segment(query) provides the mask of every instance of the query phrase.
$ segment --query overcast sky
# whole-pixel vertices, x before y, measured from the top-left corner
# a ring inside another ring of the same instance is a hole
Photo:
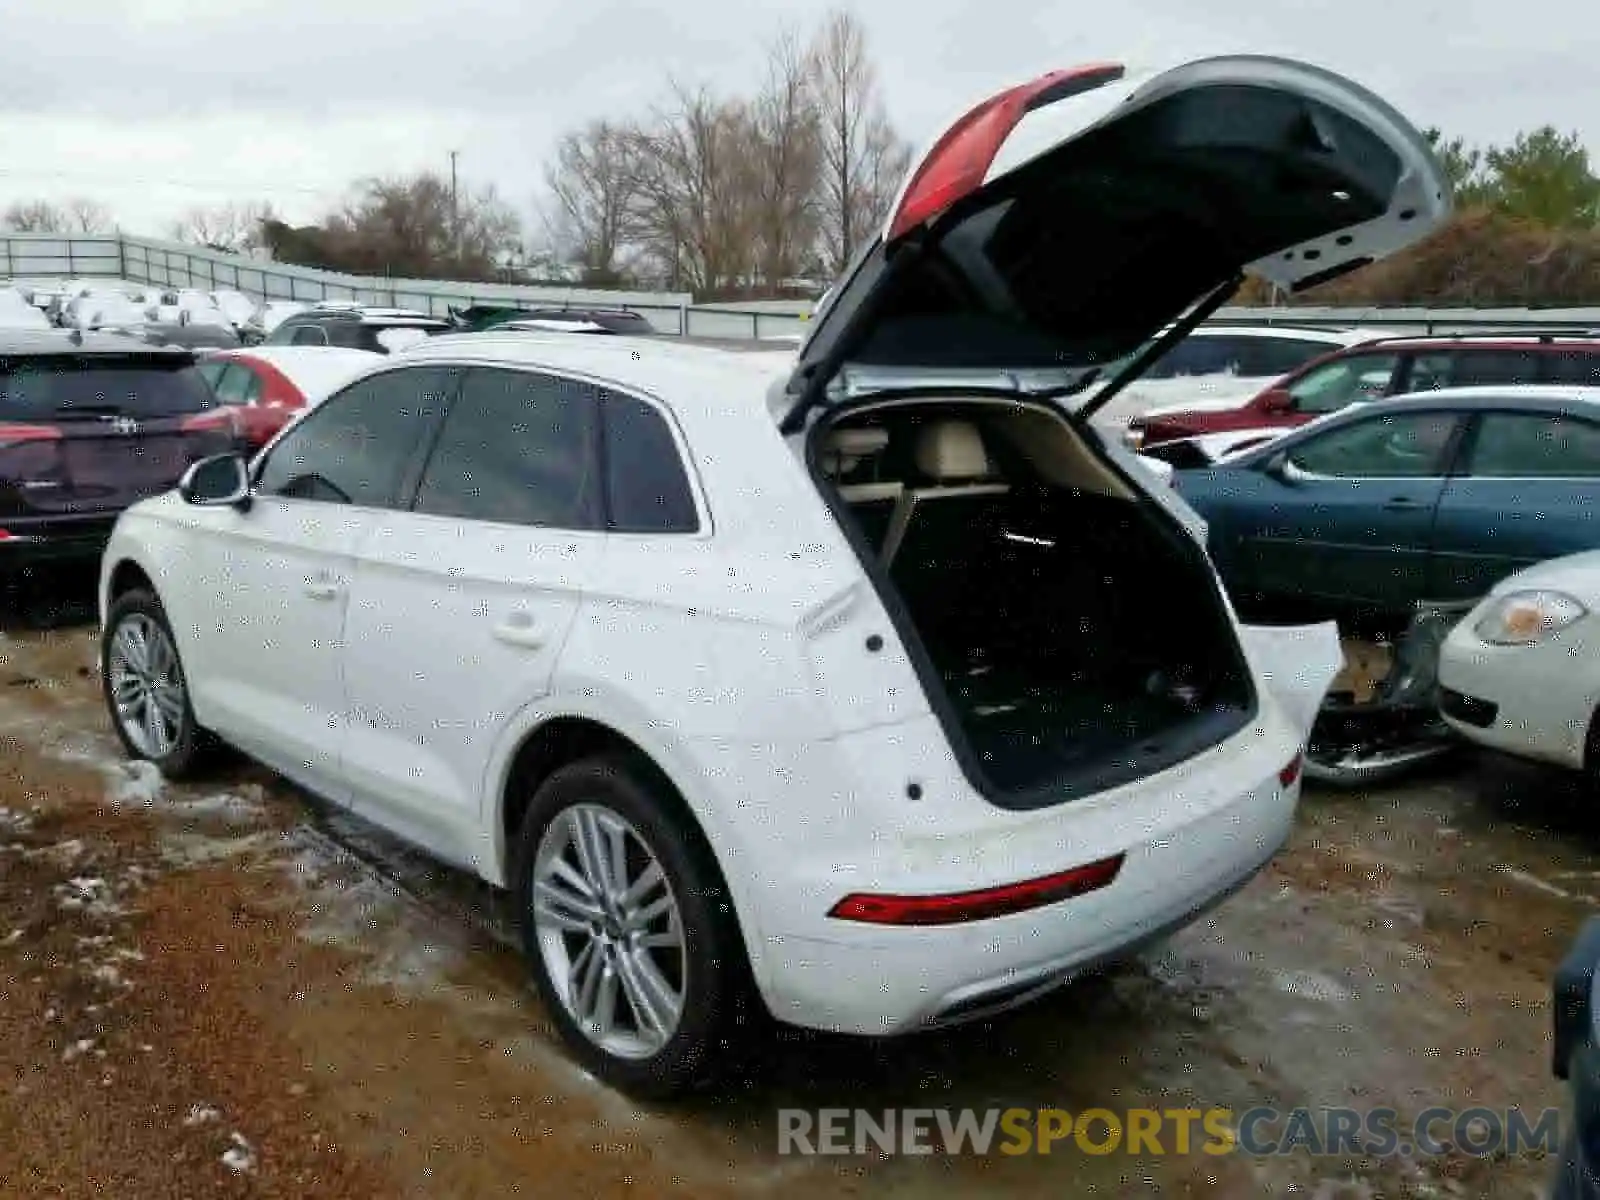
[[[256,0],[11,0],[0,17],[0,208],[16,199],[89,195],[107,203],[128,231],[160,235],[185,208],[233,199],[268,198],[293,220],[314,220],[357,176],[447,168],[454,148],[463,185],[495,184],[520,208],[531,211],[545,156],[558,134],[595,116],[648,111],[672,76],[731,90],[750,88],[760,74],[763,43],[784,26],[807,30],[825,10],[816,0]],[[1545,122],[1578,131],[1600,152],[1600,22],[1581,0],[1296,0],[1278,5],[1252,0],[903,0],[857,3],[893,117],[904,134],[922,143],[965,103],[1045,69],[1091,60],[1117,60],[1139,69],[1232,50],[1288,54],[1345,72],[1383,94],[1420,125],[1437,124],[1476,141],[1496,141]]]

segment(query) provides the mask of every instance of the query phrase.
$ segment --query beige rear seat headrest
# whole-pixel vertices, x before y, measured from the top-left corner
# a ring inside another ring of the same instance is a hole
[[[877,427],[843,429],[831,431],[826,440],[823,457],[825,469],[840,473],[853,469],[862,459],[882,452],[890,441],[888,430]]]
[[[978,428],[969,422],[944,419],[920,430],[915,448],[915,460],[919,471],[942,482],[973,480],[991,477],[993,470]]]

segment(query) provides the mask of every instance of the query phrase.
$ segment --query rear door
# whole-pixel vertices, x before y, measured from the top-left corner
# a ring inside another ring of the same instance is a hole
[[[1478,413],[1456,474],[1447,483],[1438,510],[1429,575],[1430,599],[1476,599],[1512,572],[1550,558],[1600,548],[1600,422],[1582,415],[1553,410],[1539,412],[1522,410]]]
[[[1424,597],[1434,516],[1457,439],[1459,418],[1451,412],[1425,411],[1364,416],[1298,439],[1284,449],[1286,465],[1280,474],[1268,475],[1255,495],[1248,527],[1235,526],[1244,575],[1263,593],[1279,597],[1310,598],[1342,605],[1400,611]]]
[[[9,495],[10,517],[62,523],[108,518],[133,503],[173,487],[192,462],[232,446],[231,430],[219,417],[214,396],[186,354],[56,354],[0,362],[0,423],[52,428],[57,436],[34,446],[27,465],[0,463]]]
[[[480,792],[497,731],[512,714],[544,693],[588,580],[604,550],[602,477],[599,467],[599,399],[594,386],[550,374],[491,367],[466,368],[408,508],[381,514],[360,544],[348,628],[347,680],[354,721],[344,766],[359,810],[443,856],[461,861],[478,845]]]

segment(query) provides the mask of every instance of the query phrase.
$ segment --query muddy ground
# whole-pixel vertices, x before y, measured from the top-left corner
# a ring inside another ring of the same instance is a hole
[[[1569,936],[1600,899],[1600,846],[1591,807],[1570,779],[1478,756],[1406,787],[1364,795],[1308,793],[1292,843],[1244,893],[1153,955],[1000,1020],[886,1045],[796,1034],[776,1039],[736,1084],[694,1101],[645,1112],[569,1066],[529,988],[500,905],[473,881],[435,867],[368,828],[326,813],[260,769],[234,761],[201,786],[173,787],[120,760],[100,704],[87,625],[39,634],[10,623],[0,638],[0,1196],[737,1196],[1032,1197],[1158,1195],[1352,1197],[1537,1196],[1552,1165],[1537,1155],[1416,1159],[1087,1155],[1065,1145],[1048,1156],[802,1158],[777,1154],[777,1109],[820,1108],[1391,1106],[1409,1117],[1432,1105],[1543,1108],[1562,1099],[1548,1072],[1548,980]]]

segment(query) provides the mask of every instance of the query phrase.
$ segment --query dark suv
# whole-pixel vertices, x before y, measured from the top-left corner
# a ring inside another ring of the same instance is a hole
[[[392,350],[379,335],[389,330],[415,330],[428,336],[455,330],[450,322],[414,310],[348,305],[320,305],[288,317],[263,340],[265,345],[332,346],[387,354]]]
[[[541,306],[528,308],[494,305],[476,305],[464,308],[451,308],[451,318],[459,332],[479,332],[498,328],[512,322],[536,322],[541,327],[556,329],[569,326],[581,331],[633,336],[657,336],[657,329],[642,315],[628,308]]]
[[[1244,403],[1229,407],[1167,408],[1130,421],[1130,441],[1143,451],[1177,439],[1215,434],[1294,427],[1362,401],[1447,387],[1543,383],[1600,385],[1600,337],[1583,332],[1502,332],[1448,336],[1378,338],[1316,359],[1289,374]]]
[[[193,461],[237,447],[235,425],[195,368],[195,354],[185,349],[150,346],[121,335],[0,331],[0,580],[43,561],[96,560],[119,512],[133,503],[173,487]]]

